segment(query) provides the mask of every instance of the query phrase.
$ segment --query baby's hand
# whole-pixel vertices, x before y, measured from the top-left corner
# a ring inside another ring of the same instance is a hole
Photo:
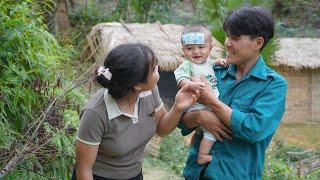
[[[205,84],[203,82],[199,81],[190,81],[188,82],[190,85],[190,89],[194,90],[192,91],[197,91],[202,92],[205,86]]]
[[[215,61],[215,65],[224,66],[222,67],[227,67],[228,65],[227,61],[225,60],[227,59],[218,59]]]

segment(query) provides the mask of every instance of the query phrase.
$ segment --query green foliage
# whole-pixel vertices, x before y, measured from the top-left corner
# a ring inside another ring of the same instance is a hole
[[[152,23],[153,22],[159,21],[163,24],[165,24],[172,23],[174,20],[174,16],[172,7],[176,2],[172,0],[165,0],[163,1],[155,1],[152,5],[148,14],[148,19],[147,21]]]
[[[263,179],[266,180],[272,179],[283,180],[293,179],[297,179],[293,172],[293,169],[285,163],[285,162],[271,156],[267,156],[265,165],[264,170]]]
[[[0,13],[0,30],[1,34],[0,39],[2,43],[0,45],[0,67],[1,69],[0,74],[1,78],[0,83],[1,94],[3,94],[3,98],[0,102],[0,113],[1,121],[7,122],[20,132],[25,128],[27,123],[40,113],[39,111],[43,106],[48,98],[49,91],[50,87],[53,87],[56,76],[55,72],[59,69],[60,64],[59,61],[66,56],[61,53],[61,49],[59,45],[52,35],[47,32],[41,18],[31,10],[31,4],[27,2],[23,2],[19,4],[6,3],[2,1],[0,5],[2,7]]]
[[[15,173],[11,173],[4,177],[5,180],[28,178],[29,179],[47,179],[44,177],[43,176],[41,168],[41,165],[39,165],[39,162],[35,156],[31,156],[33,157],[29,157],[29,161],[26,161],[20,164],[14,172]],[[33,171],[37,170],[37,173]]]
[[[149,22],[154,22],[158,20],[163,23],[167,23],[171,22],[172,18],[172,9],[169,7],[176,1],[170,0],[159,1],[153,0],[142,0],[144,1],[136,0],[129,1],[127,0],[120,0],[116,2],[107,2],[109,3],[101,2],[89,3],[87,7],[79,5],[74,9],[69,9],[69,17],[72,24],[75,28],[86,34],[88,33],[91,27],[99,23],[117,21],[121,19],[125,22],[138,22],[142,23]]]
[[[307,175],[306,179],[311,180],[319,180],[320,178],[320,169],[319,169],[315,171],[308,175]]]
[[[44,16],[46,14],[50,14],[55,11],[54,10],[56,7],[55,1],[57,0],[29,0],[28,2],[32,3],[32,9],[34,10],[33,12],[38,14],[40,16]]]
[[[117,4],[115,9],[113,11],[114,16],[118,18],[116,20],[122,19],[126,21],[128,19],[130,19],[129,2],[131,1],[125,0],[119,0]]]
[[[28,161],[25,161],[19,165],[18,166],[14,171],[6,176],[5,176],[4,180],[19,179],[35,179],[39,180],[56,179],[70,179],[73,165],[75,164],[74,157],[71,157],[67,155],[61,154],[60,155],[56,154],[53,160],[52,155],[51,159],[47,159],[46,162],[41,162],[38,157],[34,156],[33,157],[29,157]]]
[[[320,9],[319,10],[320,5],[317,0],[297,0],[293,1],[289,0],[283,0],[282,4],[281,13],[284,17],[289,15],[290,17],[291,18],[295,20],[295,22],[291,22],[292,24],[297,25],[299,25],[295,23],[303,23],[301,24],[310,23],[308,24],[319,26],[320,20],[320,15],[319,17]]]
[[[316,153],[317,152],[312,152],[303,154],[298,156],[292,156],[291,154],[290,158],[288,153],[289,152],[302,152],[308,150],[304,148],[303,147],[291,144],[287,144],[282,140],[275,140],[275,145],[272,149],[271,151],[273,156],[278,159],[283,160],[289,161],[289,157],[291,161],[287,163],[292,163],[305,159],[309,158],[315,155]]]
[[[91,27],[99,23],[107,22],[112,21],[117,21],[121,18],[120,17],[118,13],[113,13],[114,9],[108,9],[105,7],[95,3],[89,3],[87,7],[82,6],[78,6],[74,9],[70,9],[68,13],[70,22],[75,28],[74,30],[78,30],[77,29],[85,34],[86,34],[90,31]]]
[[[132,9],[136,12],[136,13],[138,17],[138,22],[142,23],[143,22],[147,22],[148,18],[148,16],[152,3],[156,2],[154,1],[156,0],[130,0]]]
[[[213,35],[221,44],[225,44],[224,43],[226,36],[223,30],[223,24],[224,20],[227,16],[227,15],[230,10],[228,6],[227,7],[227,2],[219,0],[204,0],[202,4],[198,4],[201,5],[202,5],[204,10],[204,15],[206,22],[208,22],[211,29],[213,33]]]
[[[44,12],[53,7],[52,0],[38,1],[40,0],[24,0],[16,1],[4,0],[0,2],[0,44],[0,74],[1,78],[0,83],[0,131],[2,136],[0,138],[0,169],[4,166],[9,155],[16,147],[20,147],[26,140],[30,134],[24,134],[31,124],[33,124],[38,117],[49,104],[53,98],[62,93],[62,87],[71,84],[69,80],[77,76],[73,73],[77,73],[74,67],[75,63],[70,60],[76,53],[72,46],[68,44],[60,45],[56,38],[48,32],[42,16]],[[74,164],[74,153],[75,131],[79,117],[78,113],[86,98],[84,93],[79,90],[75,90],[67,94],[66,98],[59,101],[54,105],[44,124],[40,128],[31,144],[31,148],[39,149],[28,157],[4,178],[7,179],[45,179],[49,178],[60,179],[65,179],[69,177],[71,173],[71,169]]]
[[[122,19],[126,22],[140,22],[138,23],[153,22],[158,21],[158,20],[163,23],[167,23],[170,22],[172,13],[172,9],[169,7],[176,1],[172,0],[165,0],[161,1],[153,0],[120,0],[117,4],[116,8],[113,12],[113,14],[117,15],[118,19]]]
[[[287,151],[289,151],[291,147],[285,145],[283,141],[276,141],[274,147],[270,148],[268,152],[267,153],[266,157],[264,170],[263,179],[267,180],[270,179],[292,179],[296,178],[296,177],[292,168],[287,164],[287,160],[288,156],[287,155]]]
[[[268,150],[265,162],[264,174],[263,179],[267,180],[270,179],[315,179],[320,176],[320,171],[311,173],[311,174],[304,177],[299,178],[296,173],[294,169],[291,167],[293,163],[297,162],[304,159],[308,159],[316,154],[314,152],[304,154],[297,156],[293,156],[292,154],[289,158],[288,152],[302,152],[306,150],[302,147],[290,144],[286,144],[283,140],[275,140],[274,145],[270,146],[272,147]]]
[[[7,123],[0,123],[0,130],[1,134],[0,139],[0,149],[9,149],[11,144],[19,134],[16,132],[10,129],[10,125]]]
[[[189,147],[187,147],[183,139],[183,137],[178,129],[174,131],[168,136],[164,138],[161,144],[160,151],[160,159],[168,164],[176,174],[182,174],[188,155]]]
[[[205,17],[205,21],[209,23],[209,27],[210,26],[214,37],[223,45],[226,38],[226,34],[223,30],[223,23],[229,12],[235,8],[236,8],[247,5],[254,6],[258,6],[266,8],[270,10],[272,10],[273,5],[275,1],[269,0],[265,1],[261,0],[231,0],[227,1],[223,0],[204,0],[197,4],[202,7],[203,11],[203,16]],[[267,63],[270,64],[273,60],[273,56],[275,51],[277,47],[276,41],[272,39],[262,51],[262,55]]]
[[[78,126],[79,120],[79,116],[78,112],[74,110],[69,109],[64,111],[64,115],[63,120],[64,118],[66,128],[76,128]]]
[[[278,32],[280,36],[291,37],[319,37],[320,33],[319,29],[320,25],[320,4],[318,0],[294,0],[296,1],[288,0],[283,0],[279,6],[279,15]]]
[[[259,6],[267,8],[271,10],[271,9],[273,5],[273,1],[269,0],[268,1],[256,0],[228,0],[230,1],[222,0],[202,0],[204,1],[200,1],[199,6],[203,6],[205,19],[207,20],[205,21],[210,23],[209,24],[213,30],[213,34],[216,39],[222,44],[224,43],[225,35],[225,33],[223,33],[223,27],[222,29],[224,19],[226,18],[228,13],[233,9],[243,6],[248,5],[255,6]]]
[[[268,65],[271,65],[275,60],[274,54],[275,52],[278,48],[278,44],[277,42],[278,42],[277,38],[273,37],[275,38],[271,39],[261,52],[261,54],[265,61]]]

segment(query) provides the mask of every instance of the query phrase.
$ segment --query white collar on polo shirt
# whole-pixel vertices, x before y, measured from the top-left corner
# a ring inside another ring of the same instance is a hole
[[[138,121],[138,108],[139,100],[140,98],[145,97],[152,94],[151,90],[142,92],[140,93],[138,98],[136,102],[135,103],[134,110],[134,114],[129,114],[121,111],[118,105],[113,97],[108,93],[108,89],[105,89],[104,94],[104,100],[105,102],[109,120],[112,120],[117,117],[121,115],[128,116],[126,117],[132,118],[133,123],[137,123]]]

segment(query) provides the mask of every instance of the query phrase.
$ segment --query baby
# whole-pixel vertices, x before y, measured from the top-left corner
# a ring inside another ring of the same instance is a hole
[[[190,87],[194,90],[200,90],[204,87],[203,82],[199,81],[192,81],[203,77],[206,79],[212,88],[212,93],[218,97],[219,93],[217,89],[217,82],[215,74],[213,68],[215,65],[226,66],[226,59],[221,59],[214,61],[209,58],[213,45],[212,44],[212,35],[210,29],[205,25],[193,25],[185,28],[182,34],[181,38],[182,48],[184,55],[186,59],[174,72],[177,83],[180,88],[187,84],[190,84]],[[214,136],[201,126],[204,135],[199,148],[198,161],[199,164],[206,164],[212,160],[212,156],[209,154],[213,145],[216,140]],[[202,109],[206,109],[210,110],[208,107],[202,104],[197,103],[189,109],[192,111]]]

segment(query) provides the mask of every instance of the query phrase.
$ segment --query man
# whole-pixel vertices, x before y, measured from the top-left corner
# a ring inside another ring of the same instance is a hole
[[[242,7],[231,12],[225,20],[223,27],[227,35],[225,42],[227,53],[226,60],[231,65],[227,68],[219,67],[215,68],[218,83],[218,89],[220,93],[219,99],[211,94],[209,88],[208,83],[203,79],[207,87],[201,95],[201,101],[212,109],[212,111],[201,110],[192,112],[188,112],[182,117],[182,121],[179,126],[184,135],[190,133],[196,126],[201,125],[211,132],[221,142],[217,142],[211,151],[213,158],[211,162],[205,165],[201,165],[197,164],[197,155],[202,133],[196,133],[195,141],[191,148],[184,172],[184,176],[187,180],[206,179],[261,179],[264,166],[265,152],[279,124],[285,109],[285,102],[287,87],[285,79],[266,65],[260,53],[269,41],[274,36],[274,20],[270,12],[262,8],[256,7]],[[233,134],[231,139],[229,134]]]

